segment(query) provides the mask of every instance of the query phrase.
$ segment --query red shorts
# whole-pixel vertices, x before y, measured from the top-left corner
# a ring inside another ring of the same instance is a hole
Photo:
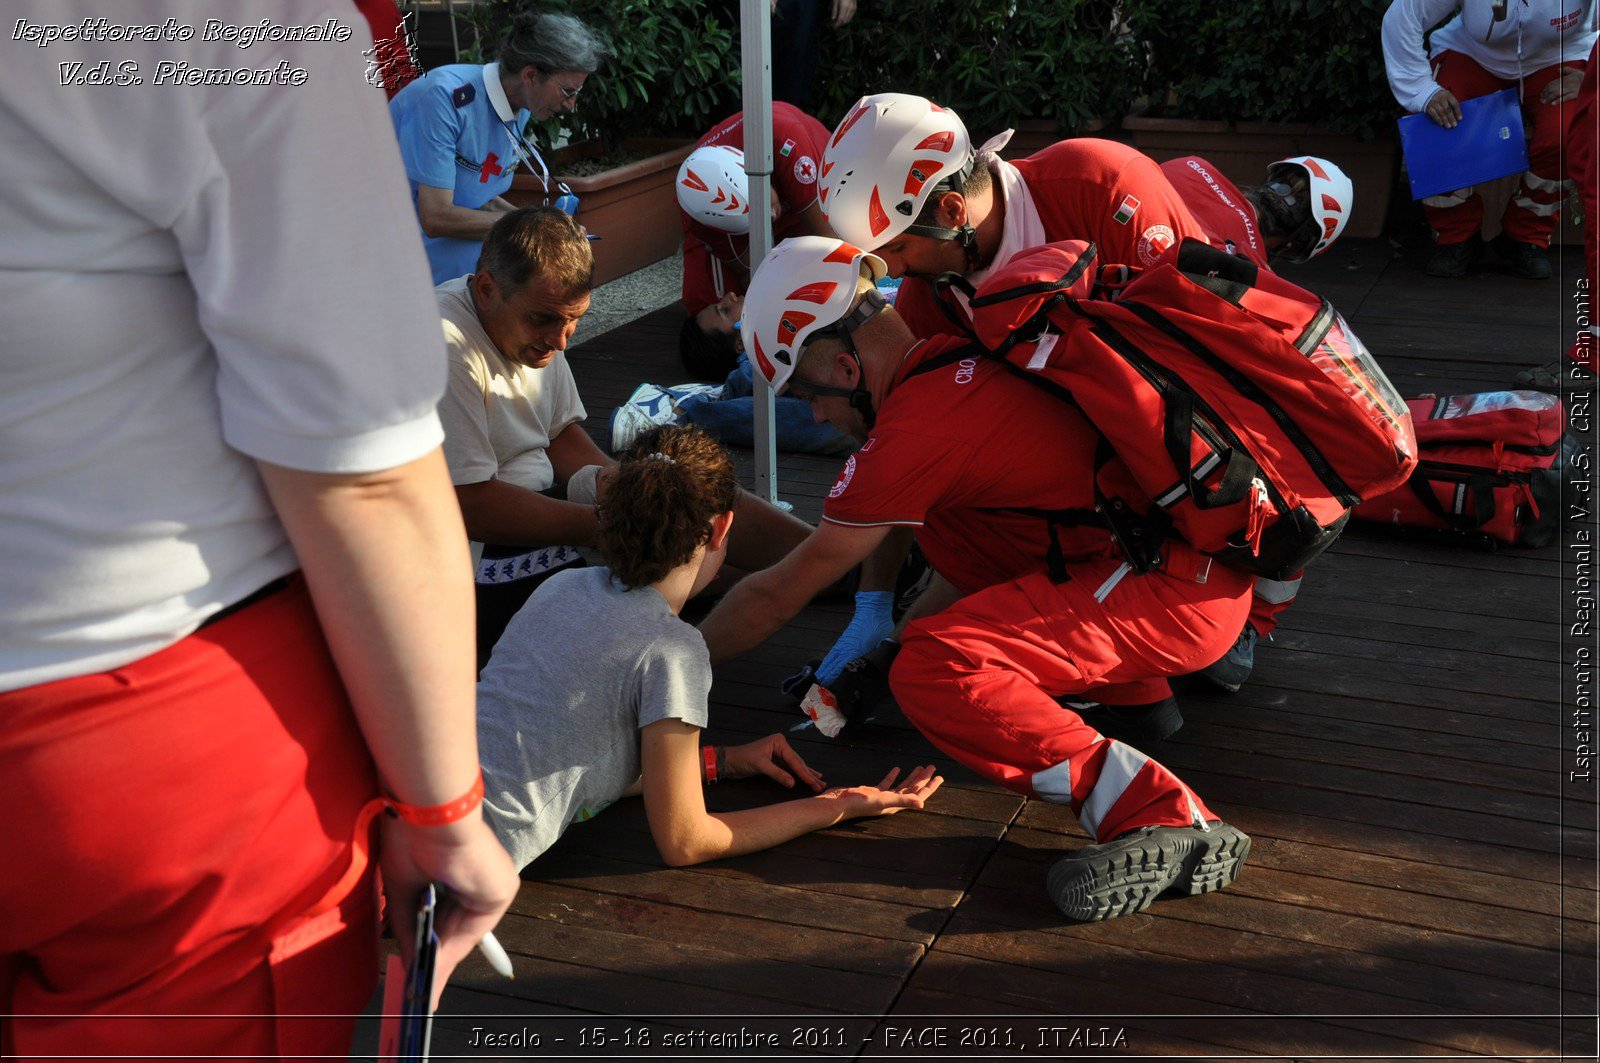
[[[356,817],[377,790],[376,775],[299,577],[285,588],[151,656],[117,670],[0,693],[0,803],[8,820],[0,905],[0,1016],[0,1053],[9,1056],[347,1055],[354,1018],[294,1019],[285,1015],[353,1015],[363,1008],[377,980],[377,915],[371,870],[336,908],[305,918],[348,868]]]

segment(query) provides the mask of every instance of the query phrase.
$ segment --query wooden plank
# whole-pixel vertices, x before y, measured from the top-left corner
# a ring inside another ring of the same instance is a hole
[[[699,945],[709,941],[744,956],[784,956],[791,962],[823,968],[874,974],[903,975],[925,951],[920,943],[815,927],[798,932],[782,910],[772,909],[770,918],[734,915],[672,902],[678,881],[660,872],[638,896],[613,894],[591,888],[585,879],[579,887],[546,882],[525,883],[511,909],[515,913],[564,924],[620,932],[678,944]]]
[[[1519,742],[1507,740],[1505,721],[1476,717],[1466,718],[1480,724],[1476,734],[1445,725],[1445,714],[1412,706],[1397,706],[1320,697],[1306,692],[1262,698],[1270,703],[1265,707],[1231,695],[1196,696],[1186,691],[1180,694],[1186,725],[1181,737],[1187,742],[1196,742],[1202,728],[1225,732],[1231,729],[1263,731],[1299,736],[1307,743],[1335,740],[1362,747],[1413,750],[1458,766],[1459,771],[1471,766],[1481,774],[1484,766],[1522,771],[1548,774],[1554,725],[1526,725]]]
[[[543,856],[533,865],[544,884],[585,889],[610,896],[613,915],[631,929],[651,933],[658,922],[674,914],[656,905],[634,903],[635,898],[792,927],[835,931],[926,945],[931,939],[936,919],[922,918],[918,909],[842,896],[823,896],[811,891],[763,883],[734,881],[714,876],[683,873],[588,854],[581,856],[566,852],[545,854],[552,857],[547,873]]]
[[[1138,957],[1117,953],[1119,977],[1149,965],[1203,965],[1207,979],[1252,985],[1245,995],[1224,997],[1246,1007],[1275,1014],[1346,1013],[1440,1010],[1502,1014],[1556,1013],[1561,1010],[1562,993],[1555,989],[1442,968],[1423,955],[1375,955],[1279,936],[1264,939],[1259,932],[1229,924],[1241,904],[1229,891],[1156,903],[1148,912],[1081,926],[1067,925],[1040,889],[1036,906],[1024,903],[1025,894],[979,883],[974,887],[940,940],[940,949],[982,955],[994,942],[973,940],[986,936],[965,925],[969,922],[1013,929],[1004,939],[1005,951],[1016,963],[1021,940],[1035,950],[1025,965],[1038,966],[1049,952],[1072,954],[1081,948],[1138,950]],[[1291,919],[1300,913],[1276,905],[1277,919]]]
[[[1441,748],[1430,739],[1451,740],[1457,736],[1437,736],[1383,727],[1350,725],[1287,713],[1258,715],[1247,727],[1213,715],[1196,720],[1191,713],[1183,730],[1171,742],[1220,759],[1243,753],[1273,757],[1290,764],[1307,762],[1466,785],[1482,793],[1490,782],[1495,789],[1544,799],[1553,796],[1558,784],[1546,762],[1537,768],[1521,768],[1497,762],[1494,746],[1480,739],[1475,746],[1458,739],[1450,743],[1454,750],[1477,752],[1476,760],[1457,760],[1441,756]],[[1350,736],[1363,739],[1358,742],[1342,741]],[[1167,757],[1164,747],[1159,753],[1164,761]]]
[[[1143,923],[1140,934],[1073,934],[1036,930],[1007,930],[1005,925],[959,915],[939,947],[918,968],[911,985],[1042,1010],[1070,1001],[1070,1014],[1099,1017],[1177,1014],[1204,1017],[1189,1024],[1197,1036],[1217,1038],[1245,1050],[1278,1056],[1323,1055],[1339,1035],[1334,1028],[1308,1030],[1287,1021],[1224,1024],[1219,1018],[1253,1011],[1259,1016],[1388,1015],[1397,1012],[1397,999],[1374,988],[1331,985],[1306,978],[1281,958],[1270,977],[1239,962],[1261,951],[1255,942],[1240,941],[1229,958],[1195,961],[1174,951],[1156,951],[1169,941],[1180,949],[1192,935],[1144,915],[1093,925],[1094,932]],[[1467,1005],[1449,1025],[1430,1029],[1427,1036],[1441,1046],[1460,1049],[1469,1046],[1522,1055],[1555,1042],[1558,1031],[1535,1023],[1486,1022],[1475,1029],[1471,1018],[1483,1009]],[[1398,1023],[1397,1038],[1367,1033],[1378,1054],[1393,1057],[1422,1051]]]
[[[887,1009],[900,989],[900,977],[895,974],[873,974],[810,966],[782,956],[754,957],[714,940],[695,943],[664,941],[655,937],[590,926],[570,926],[520,915],[510,915],[495,930],[519,974],[513,982],[498,975],[476,953],[462,964],[461,974],[451,981],[465,987],[537,1001],[552,990],[539,984],[547,968],[523,960],[686,984],[747,999],[742,1010],[783,1011],[792,1003],[838,1012]],[[662,1003],[655,1013],[679,1010],[691,1013],[706,1011],[688,994],[681,1003]],[[604,977],[587,971],[581,977]],[[806,986],[803,994],[795,993],[798,985]]]

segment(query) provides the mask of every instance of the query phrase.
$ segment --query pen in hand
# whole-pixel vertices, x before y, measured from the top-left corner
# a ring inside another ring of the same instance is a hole
[[[508,955],[492,933],[486,933],[479,943],[478,948],[493,970],[497,973],[509,979],[514,979],[514,972]]]

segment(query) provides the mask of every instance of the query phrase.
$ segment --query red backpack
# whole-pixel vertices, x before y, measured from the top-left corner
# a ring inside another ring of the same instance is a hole
[[[1537,391],[1511,391],[1408,399],[1420,449],[1420,461],[1404,486],[1363,503],[1352,514],[1358,520],[1422,529],[1450,531],[1509,545],[1540,547],[1554,542],[1558,530],[1564,450],[1578,444],[1565,434],[1565,410],[1558,396]]]
[[[1406,406],[1355,334],[1328,302],[1246,261],[1187,239],[1141,272],[1118,269],[1123,282],[1107,287],[1108,269],[1095,269],[1093,244],[1072,241],[1035,248],[1010,259],[969,296],[977,341],[1020,376],[1079,406],[1109,442],[1152,502],[1159,527],[1138,533],[1142,542],[1158,542],[1165,527],[1233,568],[1280,579],[1299,571],[1338,537],[1353,506],[1404,483],[1416,461],[1416,442]],[[1150,565],[1120,532],[1118,536],[1135,567]]]

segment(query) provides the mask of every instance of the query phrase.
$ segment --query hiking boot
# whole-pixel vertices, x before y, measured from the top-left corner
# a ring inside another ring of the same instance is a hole
[[[1108,843],[1086,846],[1054,864],[1047,874],[1047,889],[1052,900],[1065,915],[1080,922],[1097,921],[1144,911],[1159,895],[1193,896],[1225,888],[1235,880],[1252,847],[1249,836],[1221,821],[1211,821],[1204,828],[1156,826],[1129,832]]]
[[[1480,236],[1475,235],[1468,240],[1460,243],[1439,245],[1427,264],[1425,272],[1430,276],[1454,279],[1466,276],[1470,267],[1482,258],[1483,244]]]
[[[1543,247],[1514,240],[1505,233],[1501,233],[1490,242],[1495,253],[1516,277],[1533,280],[1545,280],[1553,276],[1547,249]]]
[[[1247,622],[1235,643],[1222,658],[1196,673],[1224,692],[1236,693],[1248,679],[1253,670],[1254,652],[1259,636],[1252,624]]]
[[[1174,734],[1183,727],[1184,720],[1175,698],[1170,696],[1160,701],[1143,705],[1111,706],[1099,703],[1058,699],[1058,704],[1079,714],[1085,722],[1105,737],[1121,741],[1145,751]]]
[[[1595,374],[1582,365],[1562,356],[1542,366],[1523,369],[1516,374],[1514,379],[1518,385],[1536,390],[1554,393],[1569,391],[1587,390],[1595,385]]]

